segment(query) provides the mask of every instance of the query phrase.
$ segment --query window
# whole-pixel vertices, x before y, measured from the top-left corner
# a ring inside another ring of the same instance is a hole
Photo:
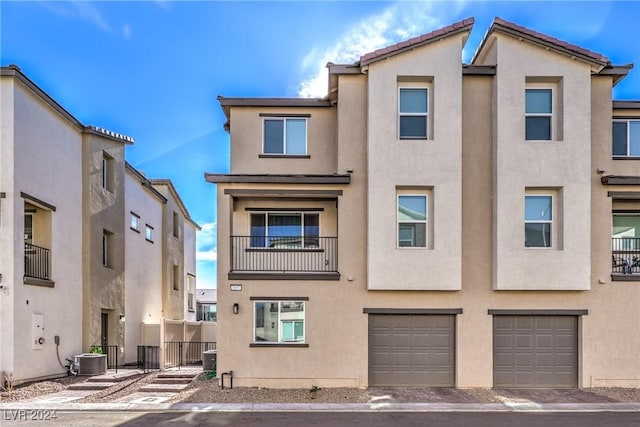
[[[181,280],[180,273],[180,267],[177,265],[173,265],[172,272],[172,286],[173,290],[178,291],[179,291],[180,287],[180,278]]]
[[[306,129],[307,123],[306,118],[264,118],[263,154],[284,155],[305,155],[307,150],[306,143]]]
[[[198,303],[197,321],[217,321],[217,308],[216,304],[212,304]]]
[[[254,301],[254,343],[305,343],[305,329],[304,325],[305,309],[305,301]]]
[[[398,227],[397,231],[398,247],[427,247],[427,211],[428,197],[425,195],[416,195],[404,194],[398,195],[397,210],[397,219]]]
[[[537,247],[548,248],[552,247],[553,209],[553,196],[549,195],[525,195],[525,247]]]
[[[131,212],[131,219],[130,228],[135,231],[138,232],[139,232],[139,222],[140,216],[139,216],[133,212]]]
[[[33,218],[34,214],[30,212],[24,214],[24,242],[26,243],[33,244]]]
[[[428,88],[399,88],[399,135],[400,139],[426,139],[428,135],[428,114],[429,110],[428,95]]]
[[[187,273],[188,293],[187,297],[188,311],[192,311],[191,312],[195,311],[195,277],[192,273]]]
[[[102,187],[108,191],[113,192],[114,184],[114,160],[110,155],[103,151],[102,162]]]
[[[549,88],[543,88],[537,89],[527,88],[525,92],[525,140],[552,140],[553,96],[553,90]]]
[[[154,228],[151,226],[147,224],[145,224],[145,237],[147,241],[152,242],[153,242],[153,236]]]
[[[111,268],[113,267],[112,257],[113,247],[113,233],[103,229],[102,242],[102,263],[104,267]]]
[[[640,120],[613,120],[612,151],[613,156],[626,157],[640,157]]]
[[[173,214],[173,236],[177,238],[179,238],[180,234],[180,224],[179,217],[178,213],[174,211]]]
[[[251,247],[287,248],[291,249],[302,248],[319,248],[319,213],[283,212],[284,213],[273,212],[265,212],[263,213],[252,213],[250,223]]]

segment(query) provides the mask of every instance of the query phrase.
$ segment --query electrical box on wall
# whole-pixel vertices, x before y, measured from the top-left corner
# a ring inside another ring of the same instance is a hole
[[[43,349],[45,341],[44,334],[44,314],[32,313],[32,349]]]

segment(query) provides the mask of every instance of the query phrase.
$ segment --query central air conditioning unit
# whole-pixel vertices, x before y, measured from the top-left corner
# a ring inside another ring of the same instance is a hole
[[[208,350],[203,352],[203,358],[202,356],[203,366],[203,371],[208,372],[212,372],[216,370],[217,356],[217,350]]]
[[[105,355],[89,353],[74,356],[74,363],[78,372],[78,375],[88,375],[86,376],[105,374],[107,369],[107,356]]]

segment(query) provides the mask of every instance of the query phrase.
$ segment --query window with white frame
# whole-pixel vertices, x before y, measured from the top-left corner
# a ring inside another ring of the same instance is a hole
[[[612,124],[612,153],[614,157],[640,157],[640,120],[625,120],[615,119]]]
[[[554,197],[549,194],[529,194],[525,196],[525,216],[524,220],[525,240],[525,247],[552,248],[553,215],[553,203]]]
[[[272,117],[267,117],[263,119],[263,154],[270,155],[306,155],[307,151],[307,119],[303,117],[280,118]]]
[[[153,240],[154,236],[154,228],[148,224],[145,224],[145,237],[147,241],[151,242],[155,241]]]
[[[404,87],[399,89],[399,139],[428,139],[429,107],[429,99],[428,88],[414,88]]]
[[[319,248],[319,213],[315,212],[264,212],[256,213],[251,213],[250,224],[251,247],[280,248],[287,248],[291,249],[304,248]]]
[[[139,232],[139,224],[140,216],[134,213],[135,212],[130,212],[131,216],[130,228],[135,231],[138,232]]]
[[[412,247],[427,247],[427,228],[428,196],[419,194],[401,194],[397,196],[397,245],[399,248]]]
[[[254,301],[254,343],[305,343],[305,301],[290,301]]]
[[[550,88],[527,88],[525,91],[525,140],[552,140],[553,118],[553,90]]]

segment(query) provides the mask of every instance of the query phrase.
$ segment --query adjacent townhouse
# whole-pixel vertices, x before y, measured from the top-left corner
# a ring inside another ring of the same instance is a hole
[[[362,56],[355,64],[328,64],[329,92],[324,99],[219,97],[232,143],[230,174],[205,173],[206,180],[217,185],[218,227],[218,305],[218,373],[233,371],[234,384],[245,386],[291,387],[380,386],[506,387],[640,387],[640,166],[640,101],[612,101],[612,88],[629,73],[633,65],[614,65],[604,56],[496,17],[468,65],[459,59],[475,20],[468,19]]]
[[[88,351],[94,345],[102,346],[114,364],[137,363],[137,345],[146,344],[160,345],[161,336],[144,336],[145,324],[160,324],[163,319],[184,320],[186,312],[195,315],[195,307],[189,309],[186,297],[195,287],[195,234],[199,227],[191,218],[170,180],[149,180],[125,161],[125,147],[134,141],[130,137],[97,127],[83,125],[15,66],[1,67],[0,227],[0,382],[10,376],[17,382],[65,374],[65,358]]]

